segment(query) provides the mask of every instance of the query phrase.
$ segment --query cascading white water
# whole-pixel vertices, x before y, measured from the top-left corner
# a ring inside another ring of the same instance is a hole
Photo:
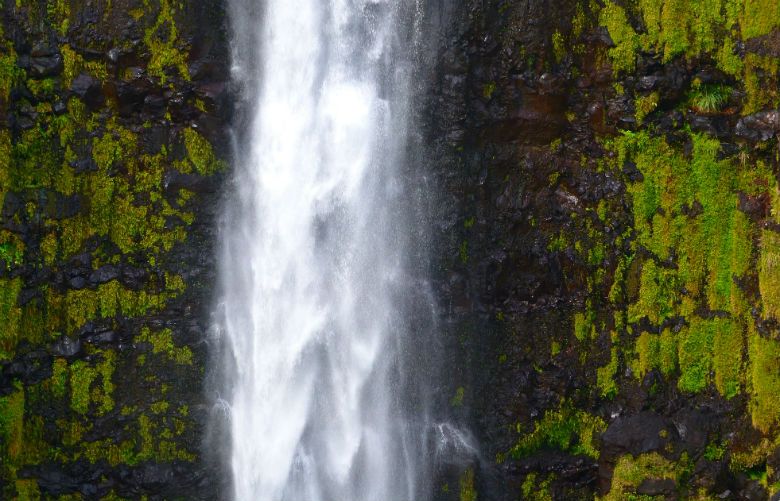
[[[404,35],[397,28],[399,15],[416,4],[400,0],[231,0],[235,78],[244,86],[249,126],[240,136],[235,189],[224,218],[222,264],[222,331],[233,362],[229,406],[234,496],[239,501],[421,501],[428,497],[421,489],[424,467],[419,464],[425,449],[425,405],[407,405],[403,342],[410,329],[400,305],[410,286],[403,223],[403,185],[399,164],[403,161],[407,131],[408,81]]]

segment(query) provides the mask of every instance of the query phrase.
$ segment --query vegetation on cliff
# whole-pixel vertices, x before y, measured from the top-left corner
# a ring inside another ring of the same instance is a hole
[[[179,311],[191,284],[174,258],[193,237],[204,201],[192,197],[207,179],[225,168],[198,127],[211,98],[199,90],[190,69],[190,52],[193,17],[176,2],[144,0],[113,8],[111,2],[5,1],[0,47],[0,239],[0,485],[0,497],[22,499],[131,497],[160,490],[118,475],[119,467],[198,461],[200,425],[189,411],[193,390],[198,398],[204,355],[183,344],[184,329],[180,321],[193,315]],[[102,472],[91,480],[87,471]]]

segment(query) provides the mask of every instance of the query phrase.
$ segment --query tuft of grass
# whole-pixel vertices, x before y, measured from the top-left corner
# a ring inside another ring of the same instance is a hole
[[[698,85],[695,83],[693,88],[689,93],[688,97],[691,108],[698,113],[708,114],[712,114],[720,112],[730,99],[732,91],[731,87],[720,84]]]

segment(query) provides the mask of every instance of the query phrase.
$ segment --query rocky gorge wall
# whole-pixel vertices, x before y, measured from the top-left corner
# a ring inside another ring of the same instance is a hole
[[[0,22],[0,391],[0,499],[214,499],[218,487],[200,450],[208,413],[203,385],[207,353],[208,310],[215,281],[213,248],[219,192],[225,170],[227,118],[229,114],[227,53],[224,5],[217,1],[183,2],[169,0],[4,0]]]
[[[430,222],[436,251],[433,268],[448,375],[437,389],[453,419],[471,429],[480,445],[480,455],[441,475],[434,498],[441,500],[708,499],[771,499],[780,489],[780,272],[780,192],[778,186],[780,3],[776,0],[472,0],[430,1],[427,9],[438,19],[438,64],[420,95],[422,132],[431,176]],[[224,2],[157,0],[3,0],[0,49],[0,499],[217,499],[222,478],[201,447],[210,408],[204,387],[211,292],[215,284],[214,241],[220,189],[225,185],[231,110]]]
[[[434,217],[440,249],[436,270],[448,345],[450,380],[440,391],[450,397],[451,413],[477,435],[482,456],[460,469],[460,478],[441,480],[438,495],[442,499],[775,499],[780,491],[780,383],[778,174],[780,5],[776,0],[503,1],[466,1],[444,33],[439,68],[430,84],[425,115],[436,185],[444,187]]]

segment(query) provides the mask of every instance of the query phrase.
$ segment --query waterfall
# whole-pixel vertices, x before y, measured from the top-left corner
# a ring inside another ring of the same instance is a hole
[[[230,0],[234,78],[242,90],[234,182],[222,220],[220,330],[230,366],[225,398],[229,416],[233,494],[238,501],[423,501],[429,497],[426,486],[428,413],[417,349],[428,329],[413,325],[411,303],[425,302],[424,281],[410,264],[414,237],[410,236],[409,185],[403,173],[408,149],[410,92],[418,6],[411,0]]]

